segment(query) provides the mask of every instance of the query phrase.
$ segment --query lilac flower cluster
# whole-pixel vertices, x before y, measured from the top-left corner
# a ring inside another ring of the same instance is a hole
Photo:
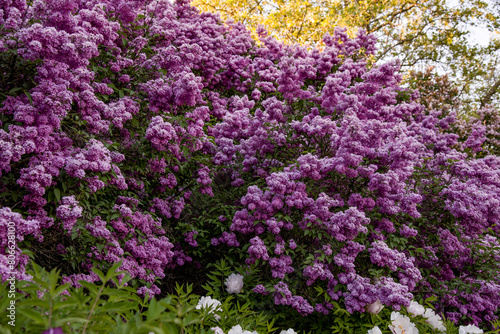
[[[219,238],[212,238],[210,243],[214,246],[216,246],[220,244],[225,244],[229,246],[235,247],[239,247],[240,245],[235,234],[231,232],[226,232],[225,230]]]
[[[275,290],[274,295],[275,305],[288,305],[295,309],[300,315],[304,316],[313,312],[314,308],[301,296],[293,296],[287,284],[281,281],[276,285],[274,287]]]
[[[129,205],[122,203],[113,207],[120,216],[108,224],[98,216],[85,227],[91,235],[106,242],[106,249],[98,250],[95,246],[88,257],[102,261],[112,263],[123,260],[120,270],[125,270],[134,278],[138,278],[149,283],[154,283],[155,279],[165,277],[165,269],[176,260],[174,246],[167,237],[159,235],[166,234],[159,221],[155,220],[149,213],[143,213],[139,211],[134,211]],[[150,288],[142,287],[142,295],[148,291],[150,298],[161,291],[153,284]],[[192,237],[196,230],[187,236],[191,236],[190,243],[197,243]],[[119,202],[135,202],[122,197]],[[146,236],[146,240],[142,241],[144,238],[140,236]]]
[[[78,218],[82,216],[83,209],[77,204],[79,204],[74,195],[72,196],[67,196],[62,198],[56,210],[57,217],[63,222],[63,228],[69,232],[71,231]]]
[[[294,268],[290,266],[292,264],[292,260],[290,256],[285,255],[281,255],[279,258],[273,257],[269,259],[269,265],[271,266],[272,270],[272,274],[273,278],[279,278],[284,279],[286,274],[292,273],[294,270]]]
[[[28,280],[32,278],[24,273],[25,267],[29,261],[29,257],[23,253],[19,246],[26,236],[34,236],[39,241],[43,240],[40,224],[37,220],[26,220],[22,218],[21,214],[14,212],[9,208],[0,208],[0,235],[5,236],[0,239],[0,273],[2,283],[14,274],[17,280]]]
[[[254,264],[257,259],[261,259],[265,261],[269,260],[269,257],[265,243],[257,236],[253,238],[250,241],[251,246],[249,247],[248,252],[250,256],[246,261],[247,264]]]
[[[179,149],[176,143],[179,139],[173,126],[169,122],[165,122],[161,116],[156,116],[152,118],[152,119],[146,132],[145,138],[149,140],[154,148],[159,151],[168,151],[174,155],[179,156]]]
[[[189,245],[193,247],[197,247],[198,245],[197,241],[195,240],[194,235],[196,235],[199,233],[196,231],[191,231],[184,234],[185,238],[184,241],[188,243]]]

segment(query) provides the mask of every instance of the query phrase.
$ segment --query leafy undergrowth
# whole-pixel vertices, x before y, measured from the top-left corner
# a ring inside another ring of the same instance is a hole
[[[18,281],[16,293],[8,298],[1,298],[0,308],[8,310],[10,300],[14,301],[15,317],[7,321],[15,320],[15,327],[2,319],[0,323],[0,334],[29,333],[59,334],[68,333],[174,334],[189,333],[193,334],[216,333],[242,334],[267,333],[298,334],[293,328],[283,329],[293,324],[290,314],[265,311],[254,301],[246,299],[243,284],[229,282],[234,275],[229,275],[224,284],[219,278],[226,276],[230,269],[223,260],[212,273],[210,281],[205,287],[210,294],[218,296],[224,293],[218,289],[225,285],[225,289],[236,295],[226,296],[222,302],[210,297],[200,297],[192,292],[192,285],[183,286],[176,284],[175,293],[159,300],[147,297],[141,298],[137,295],[136,290],[128,285],[131,277],[125,272],[117,271],[122,263],[117,263],[105,274],[97,269],[93,269],[100,281],[95,283],[80,281],[81,286],[75,287],[70,284],[61,284],[61,277],[56,269],[49,272],[32,262],[31,267],[32,281]],[[401,333],[391,330],[407,316],[411,317],[412,328],[403,322],[404,333],[416,333],[416,327],[422,333],[440,333],[425,314],[418,314],[418,309],[425,307],[416,303],[399,314],[399,319],[394,317],[395,312],[391,312],[380,305],[375,305],[368,309],[369,312],[359,315],[352,315],[339,305],[335,304],[335,312],[328,316],[307,320],[310,329],[302,333],[378,333],[374,329],[381,329],[379,333]],[[459,329],[450,321],[444,320],[445,333],[452,334],[470,333],[462,325]],[[9,293],[9,285],[5,283],[0,286],[0,295],[7,297]],[[433,298],[429,298],[422,303],[431,311]],[[500,328],[495,331],[485,331],[491,334],[500,332]],[[499,323],[491,324],[498,327]]]

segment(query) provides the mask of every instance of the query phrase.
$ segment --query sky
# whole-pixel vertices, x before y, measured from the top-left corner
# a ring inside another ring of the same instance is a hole
[[[487,45],[490,39],[490,33],[487,29],[478,27],[472,27],[471,30],[470,38],[470,42],[475,43],[482,45]]]
[[[488,31],[488,29],[480,27],[470,27],[471,32],[469,36],[469,41],[474,44],[478,44],[484,46],[488,44],[490,40],[493,36],[493,34]],[[458,0],[446,0],[446,3],[451,7],[460,6],[460,1]],[[484,1],[488,3],[491,5],[494,3],[490,0],[486,0]]]

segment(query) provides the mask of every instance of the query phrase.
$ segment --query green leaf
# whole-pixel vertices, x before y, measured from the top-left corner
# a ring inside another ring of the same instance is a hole
[[[187,157],[189,156],[189,148],[185,146],[183,146],[182,151],[184,156]]]
[[[55,296],[59,296],[62,293],[69,287],[72,285],[68,283],[69,284],[65,284],[60,286],[56,289],[54,294]]]
[[[54,327],[59,327],[68,323],[68,322],[72,324],[72,325],[75,323],[85,323],[89,321],[85,318],[75,317],[64,317],[66,318],[61,318],[56,321]]]
[[[123,261],[118,261],[120,262],[115,263],[108,271],[105,278],[106,281],[109,281],[112,277],[117,276],[121,273],[124,273],[122,272],[117,272],[118,268],[121,266],[122,262]]]
[[[104,277],[106,277],[103,272],[99,269],[95,267],[93,267],[92,270],[99,278],[103,283],[107,282],[109,280]]]
[[[166,306],[160,305],[164,303],[158,303],[155,299],[151,299],[146,315],[147,319],[147,321],[152,321],[158,319],[159,315],[164,312],[166,308]]]
[[[19,303],[19,307],[27,305],[31,307],[36,306],[46,309],[50,308],[50,304],[48,300],[36,299],[31,299],[29,300],[25,300]]]
[[[21,87],[14,87],[16,88],[12,88],[9,92],[9,93],[7,94],[12,95],[16,92],[22,89]]]
[[[25,90],[24,89],[24,93],[27,97],[31,105],[33,106],[33,103],[31,95],[29,91]]]
[[[431,303],[438,300],[439,299],[435,296],[431,296],[431,297],[426,298],[424,301],[425,304],[430,305],[431,305]]]
[[[107,303],[98,310],[101,312],[108,312],[106,313],[115,312],[125,312],[129,310],[133,310],[133,309],[137,308],[137,303],[127,301],[123,301],[121,302]]]
[[[76,300],[64,300],[66,301],[61,301],[54,304],[56,305],[53,305],[53,309],[54,311],[65,308],[70,307],[74,307],[78,305],[80,303]]]
[[[57,204],[61,199],[61,193],[59,189],[57,188],[55,188],[53,192],[54,192],[54,194]]]
[[[110,221],[115,219],[121,216],[117,213],[113,214],[109,219]]]
[[[97,295],[98,290],[96,289],[98,288],[95,284],[85,281],[82,280],[78,282],[90,291],[95,295]]]
[[[48,326],[48,317],[41,317],[43,316],[39,313],[34,311],[34,310],[22,308],[19,308],[19,312],[29,319],[37,323],[46,327]]]
[[[53,201],[54,199],[54,193],[52,192],[48,192],[48,196],[47,200],[49,203]]]

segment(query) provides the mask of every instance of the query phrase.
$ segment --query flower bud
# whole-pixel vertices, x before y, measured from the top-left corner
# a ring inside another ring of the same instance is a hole
[[[384,307],[384,305],[379,301],[381,300],[377,300],[376,302],[366,305],[366,311],[372,314],[378,314]]]

